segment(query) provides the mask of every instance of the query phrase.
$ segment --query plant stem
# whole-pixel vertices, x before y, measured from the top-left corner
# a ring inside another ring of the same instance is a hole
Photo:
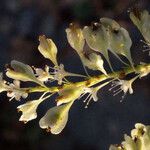
[[[131,73],[142,73],[144,71],[148,71],[146,72],[150,73],[150,64],[140,64],[142,65],[137,65],[133,70],[133,67],[129,67],[116,72],[111,73],[107,74],[109,75],[107,76],[103,74],[96,76],[89,77],[83,81],[75,82],[76,83],[71,82],[68,84],[74,85],[78,87],[79,86],[84,86],[89,87],[94,85],[100,82],[114,78],[118,78],[121,79],[125,77],[127,75]],[[48,87],[44,87],[40,86],[25,88],[21,88],[23,89],[29,93],[38,92],[48,92],[52,93],[57,92],[61,89],[65,87],[66,84],[59,86]]]

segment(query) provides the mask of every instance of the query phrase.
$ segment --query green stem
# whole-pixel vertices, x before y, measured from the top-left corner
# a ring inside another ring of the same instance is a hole
[[[103,74],[96,76],[90,77],[83,81],[78,82],[74,83],[69,82],[71,83],[68,84],[74,85],[78,87],[79,86],[84,86],[89,87],[94,85],[100,82],[110,79],[114,78],[118,78],[122,79],[123,78],[127,75],[131,73],[140,73],[146,70],[148,72],[150,72],[150,64],[140,64],[142,65],[137,65],[133,70],[133,67],[129,67],[116,72],[109,73],[108,76],[107,76]],[[57,92],[61,89],[64,88],[65,84],[61,86],[45,87],[40,86],[25,88],[21,88],[24,90],[28,92],[28,93],[39,92],[48,92],[52,93]]]

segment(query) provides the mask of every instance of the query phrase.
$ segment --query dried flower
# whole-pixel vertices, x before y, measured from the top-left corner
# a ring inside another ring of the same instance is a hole
[[[63,79],[69,74],[64,70],[64,65],[62,64],[58,65],[60,66],[55,66],[54,68],[54,72],[50,74],[53,75],[54,80],[58,81],[59,86],[60,85],[63,83]]]
[[[73,102],[74,101],[70,102],[60,106],[56,106],[52,108],[49,109],[44,116],[40,119],[39,124],[42,129],[47,129],[47,131],[52,133],[53,134],[59,134],[61,131],[62,133],[62,131],[66,125],[68,120],[68,115],[71,105],[72,107]]]
[[[55,66],[57,66],[58,65],[56,57],[57,57],[57,48],[53,41],[50,39],[46,38],[46,36],[42,35],[44,36],[39,36],[39,39],[40,43],[38,47],[39,50],[42,55],[46,58],[52,61]]]

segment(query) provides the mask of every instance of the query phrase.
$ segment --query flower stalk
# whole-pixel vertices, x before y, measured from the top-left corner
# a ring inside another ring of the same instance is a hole
[[[141,64],[134,67],[134,69],[131,67],[125,68],[121,70],[116,72],[108,73],[108,76],[107,76],[103,74],[98,75],[96,76],[88,77],[86,80],[73,83],[72,81],[72,83],[70,82],[69,84],[76,86],[86,85],[88,87],[92,86],[100,82],[114,78],[123,78],[127,75],[133,73],[137,73],[141,74],[145,72],[150,72],[150,65],[149,63],[147,64]],[[23,89],[29,93],[40,92],[48,92],[52,93],[57,92],[61,89],[63,89],[65,87],[65,83],[63,86],[58,85],[60,86],[46,87],[40,86],[25,88],[21,88]]]

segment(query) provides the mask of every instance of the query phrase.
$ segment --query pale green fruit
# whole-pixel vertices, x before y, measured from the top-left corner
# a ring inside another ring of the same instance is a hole
[[[109,59],[108,52],[109,44],[108,37],[107,33],[108,34],[105,27],[99,23],[95,23],[91,26],[85,26],[83,30],[83,34],[89,47],[94,50],[100,52],[105,58],[109,64],[110,68],[113,70]]]
[[[55,44],[52,40],[47,38],[43,35],[44,36],[39,36],[39,39],[40,43],[38,47],[39,50],[42,55],[46,58],[52,61],[55,66],[58,66],[57,59],[56,60],[57,54],[57,48]]]
[[[100,22],[106,29],[111,30],[116,30],[120,29],[120,26],[115,20],[108,18],[103,17],[105,18],[100,18]]]
[[[85,42],[85,40],[83,34],[82,29],[80,28],[75,24],[72,23],[68,26],[70,27],[66,29],[67,39],[71,47],[77,51],[77,53],[80,53],[78,54],[82,53]]]
[[[9,88],[8,84],[7,86],[5,82],[7,81],[3,80],[3,75],[4,74],[0,73],[0,93],[8,90]]]
[[[58,107],[59,105],[73,101],[74,101],[78,98],[80,97],[80,96],[83,92],[84,86],[69,85],[65,85],[65,87],[61,90],[60,88],[60,91],[58,93],[59,95],[56,100],[57,104]]]
[[[44,116],[40,119],[39,124],[42,129],[47,129],[47,131],[51,132],[53,134],[59,134],[61,131],[62,133],[62,131],[66,125],[68,120],[68,115],[71,105],[72,107],[73,102],[71,102],[60,106],[56,106],[52,108],[49,109]]]
[[[38,99],[40,100],[35,100],[29,101],[24,104],[20,105],[17,107],[18,111],[21,111],[22,113],[21,117],[20,117],[19,121],[22,121],[26,123],[29,121],[34,119],[37,118],[37,112],[36,111],[38,106],[42,101],[44,99]]]
[[[138,150],[136,145],[134,141],[130,136],[124,135],[124,137],[125,141],[123,142],[122,143],[123,146],[125,150]]]
[[[103,64],[104,66],[104,62],[101,56],[98,54],[94,52],[90,53],[86,58],[84,55],[85,54],[81,55],[80,56],[84,65],[90,69],[93,70],[98,70],[102,72],[103,74],[107,75],[107,72],[105,70]]]
[[[150,150],[150,126],[146,126],[140,123],[136,123],[138,124],[135,124],[135,130],[134,128],[131,132],[131,137],[126,135],[124,136],[125,140],[125,141],[122,142],[121,145],[111,145],[109,149],[110,150]]]
[[[130,18],[132,21],[137,27],[140,31],[146,41],[146,43],[147,41],[149,45],[150,41],[150,16],[148,11],[147,10],[141,11],[136,10],[136,13],[135,11],[131,11],[130,14]]]
[[[133,65],[133,63],[130,50],[132,43],[131,39],[127,30],[121,27],[115,20],[108,18],[101,18],[100,21],[106,28],[108,37],[109,45],[109,50],[118,58],[122,61],[117,55],[118,53],[118,55],[122,55],[126,57],[129,61],[132,67]]]
[[[30,81],[34,82],[43,86],[43,83],[36,78],[34,73],[31,67],[30,66],[18,61],[14,60],[12,62],[11,60],[11,65],[12,69],[10,68],[7,69],[6,75],[10,78],[17,80],[26,81]]]

